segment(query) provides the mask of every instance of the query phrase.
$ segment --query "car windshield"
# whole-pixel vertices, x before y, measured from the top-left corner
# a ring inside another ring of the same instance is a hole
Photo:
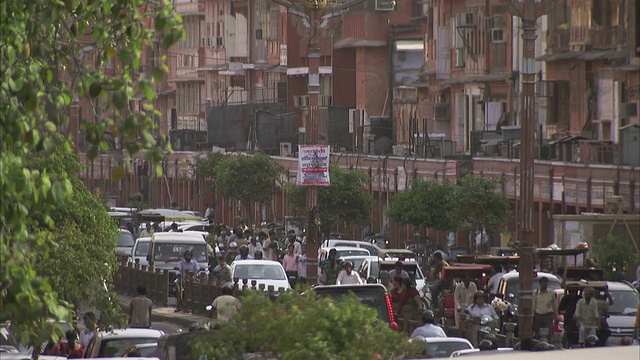
[[[133,346],[141,344],[157,343],[158,338],[116,338],[112,339],[106,339],[102,341],[100,347],[98,357],[116,357],[120,356],[128,349]]]
[[[421,273],[418,269],[418,265],[416,264],[403,264],[403,265],[402,269],[406,271],[412,279],[416,280],[420,280],[424,278],[423,277]],[[395,269],[395,264],[381,264],[380,267],[380,271],[384,270],[389,271]]]
[[[354,249],[344,250],[337,250],[337,257],[339,258],[347,256],[361,256],[366,255],[364,256],[370,255],[369,251],[365,249],[361,249],[355,248]]]
[[[118,236],[118,247],[133,247],[135,241],[134,238],[131,233],[127,232],[121,231]]]
[[[235,266],[233,277],[241,279],[270,280],[287,280],[286,275],[283,270],[279,265],[275,264],[243,264],[237,263]]]
[[[172,243],[155,243],[154,250],[155,255],[154,258],[157,261],[179,261],[183,258],[184,250],[191,249],[193,253],[193,259],[197,262],[207,262],[206,244]]]
[[[138,241],[135,247],[135,252],[134,256],[146,256],[149,254],[150,246],[150,242],[148,241],[143,241],[145,242]]]
[[[358,247],[359,247],[368,251],[369,251],[370,255],[374,256],[378,256],[379,252],[377,248],[375,246],[371,245],[359,244]],[[333,245],[335,246],[341,246],[350,247],[354,245],[347,242],[338,242]]]
[[[507,285],[507,295],[512,294],[518,299],[519,293],[519,277],[515,277],[508,280]],[[553,291],[554,290],[563,288],[559,280],[553,277],[549,277],[548,289]],[[539,278],[534,278],[533,280],[532,289],[539,289]]]
[[[461,350],[472,349],[467,343],[455,341],[457,342],[440,342],[426,343],[425,347],[427,356],[431,358],[446,358],[450,357],[453,352]]]
[[[350,261],[354,264],[353,269],[358,269],[361,267],[365,260],[365,258],[361,258],[358,257],[354,258],[342,259],[345,261]]]
[[[608,311],[610,315],[631,315],[636,316],[639,302],[638,294],[634,291],[628,290],[609,290],[613,300],[613,304],[609,306],[609,311]]]

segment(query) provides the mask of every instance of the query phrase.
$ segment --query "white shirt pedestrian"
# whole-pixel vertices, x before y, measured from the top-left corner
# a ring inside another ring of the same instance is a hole
[[[241,307],[240,301],[233,296],[229,295],[220,295],[213,301],[212,306],[216,309],[217,317],[218,322],[223,324],[229,322]]]
[[[409,337],[413,339],[418,337],[431,338],[446,338],[447,336],[444,330],[440,327],[433,324],[427,323],[415,329]]]
[[[306,254],[301,254],[297,257],[298,265],[298,274],[299,278],[303,278],[306,279],[307,275],[307,258]]]
[[[336,283],[338,285],[353,285],[362,284],[364,283],[360,276],[359,276],[357,272],[353,271],[351,271],[349,275],[345,270],[344,270],[339,273]]]

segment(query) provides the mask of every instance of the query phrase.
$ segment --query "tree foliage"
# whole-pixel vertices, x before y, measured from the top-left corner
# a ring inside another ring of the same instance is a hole
[[[499,192],[500,180],[472,175],[468,175],[459,180],[458,186],[455,187],[455,207],[456,211],[454,215],[459,221],[462,227],[467,230],[480,230],[484,229],[490,233],[500,230],[512,216],[512,205],[508,197],[501,192]]]
[[[457,218],[455,218],[456,199],[455,198],[455,185],[447,180],[444,181],[417,179],[411,187],[393,197],[391,208],[387,210],[387,214],[392,221],[401,224],[408,224],[412,225],[421,231],[425,231],[428,228],[444,231],[455,230],[458,225]]]
[[[386,213],[392,221],[402,224],[410,224],[421,230],[428,228],[443,231],[448,231],[460,229],[473,230],[484,229],[488,232],[497,231],[510,219],[512,207],[509,199],[503,194],[497,191],[500,183],[498,180],[469,175],[462,178],[457,184],[447,180],[443,181],[418,179],[408,190],[393,197],[392,207]]]
[[[191,169],[192,173],[197,177],[195,178],[203,179],[207,181],[207,191],[212,194],[216,194],[216,173],[215,169],[218,164],[226,158],[225,154],[220,152],[208,152],[202,155],[195,164],[191,164]]]
[[[331,186],[318,188],[318,200],[316,212],[316,216],[320,221],[322,229],[328,229],[341,221],[345,221],[347,226],[354,227],[361,226],[369,221],[372,201],[370,192],[365,188],[369,182],[369,177],[365,172],[358,170],[345,171],[336,165],[330,164],[330,171]],[[306,205],[307,187],[290,184],[287,188],[289,199],[291,215],[305,215],[307,210]]]
[[[269,205],[272,201],[274,196],[279,190],[279,185],[285,172],[282,166],[273,162],[269,156],[260,154],[250,156],[239,154],[238,155],[214,156],[207,156],[202,163],[202,167],[198,163],[196,172],[198,176],[211,179],[221,195],[226,198],[233,198],[239,201],[246,210],[250,203],[254,202]]]
[[[409,343],[405,334],[392,331],[388,325],[378,320],[376,310],[365,306],[354,296],[348,298],[340,302],[335,302],[329,298],[317,298],[312,291],[302,295],[294,292],[283,293],[274,302],[261,292],[252,292],[242,298],[242,308],[231,323],[220,330],[214,342],[201,342],[196,344],[197,354],[205,353],[209,359],[234,358],[241,359],[243,354],[251,350],[265,359],[315,359],[319,360],[362,359],[372,359],[374,354],[378,354],[385,359],[396,357],[417,355],[421,350],[419,345]]]
[[[51,286],[46,277],[40,276],[36,263],[39,255],[31,246],[54,249],[61,230],[86,236],[81,223],[56,225],[52,217],[58,204],[69,199],[74,189],[70,176],[62,168],[42,169],[28,167],[27,162],[34,153],[52,154],[56,147],[54,135],[69,125],[70,106],[75,95],[91,99],[93,117],[83,125],[89,158],[95,158],[100,150],[111,150],[118,144],[130,153],[146,149],[148,160],[159,161],[163,154],[163,141],[159,142],[152,136],[153,116],[159,115],[150,103],[155,99],[154,83],[161,79],[167,68],[163,63],[144,74],[139,73],[144,51],[158,40],[165,49],[185,37],[180,17],[173,12],[173,6],[169,0],[123,0],[115,2],[90,0],[33,0],[25,2],[7,1],[0,3],[0,194],[2,200],[0,204],[0,320],[12,321],[12,329],[24,345],[38,345],[53,334],[49,318],[69,320],[68,308]],[[128,101],[138,94],[143,94],[145,100],[142,112],[131,112]],[[61,150],[71,154],[71,144],[65,140]],[[116,167],[113,176],[121,176],[124,172],[122,167]]]
[[[39,277],[45,277],[61,298],[78,307],[82,306],[100,308],[102,322],[108,325],[123,325],[120,302],[116,301],[116,295],[109,287],[118,265],[115,256],[118,230],[117,226],[98,197],[91,193],[77,175],[81,167],[75,155],[65,152],[63,147],[58,146],[53,153],[35,153],[27,162],[27,167],[51,171],[62,171],[67,174],[73,190],[73,197],[54,203],[50,215],[56,225],[52,232],[53,242],[40,246],[33,241],[28,245],[38,253],[35,269]],[[36,232],[40,224],[34,221],[30,226]]]
[[[621,280],[624,273],[630,265],[637,263],[637,255],[632,246],[622,241],[615,236],[611,235],[608,235],[597,240],[593,245],[591,250],[593,257],[597,260],[599,265],[605,270],[605,275],[610,279],[617,280]]]

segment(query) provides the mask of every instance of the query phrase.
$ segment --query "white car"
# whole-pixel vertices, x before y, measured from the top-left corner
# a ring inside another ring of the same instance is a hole
[[[363,241],[344,239],[327,239],[329,240],[324,240],[321,246],[322,248],[343,247],[356,247],[365,249],[369,251],[370,255],[374,256],[378,256],[378,254],[381,248],[375,244],[369,242]]]
[[[336,251],[337,258],[340,259],[347,256],[371,256],[369,250],[363,248],[355,247],[346,247],[343,246],[339,247],[324,247],[319,249],[318,254],[318,262],[317,273],[320,274],[322,273],[321,268],[323,261],[327,259],[331,249],[335,249]]]
[[[149,264],[147,258],[149,254],[151,242],[151,237],[144,237],[136,239],[136,240],[134,245],[132,249],[132,255],[131,260],[134,264],[138,264],[141,266],[148,266]]]
[[[425,343],[425,353],[428,358],[447,358],[457,351],[474,349],[472,345],[466,338],[452,337],[441,338],[433,337],[426,338],[422,337],[419,337],[411,339],[412,342],[421,341]]]
[[[85,358],[96,358],[115,357],[119,356],[132,346],[151,343],[157,343],[159,338],[165,333],[159,330],[149,329],[127,328],[129,329],[120,329],[109,331],[98,332],[93,338],[85,350]]]
[[[274,291],[286,291],[291,289],[287,276],[283,267],[279,262],[268,260],[235,260],[231,266],[233,279],[240,279],[239,286],[243,286],[242,279],[247,279],[249,288],[252,286],[252,281],[256,280],[256,287],[259,288],[262,284],[266,292],[270,286],[273,286]]]

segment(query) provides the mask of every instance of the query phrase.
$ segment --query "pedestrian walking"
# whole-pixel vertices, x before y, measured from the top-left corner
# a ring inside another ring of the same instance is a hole
[[[222,325],[226,324],[231,321],[233,317],[241,307],[240,301],[233,296],[233,287],[229,284],[222,287],[222,295],[217,297],[213,302],[212,305],[216,312],[218,323]]]
[[[290,284],[292,288],[296,288],[295,287],[298,276],[299,267],[297,259],[297,255],[294,252],[294,248],[293,244],[289,244],[287,248],[287,253],[283,259],[283,266],[288,278]]]
[[[307,257],[303,246],[302,253],[297,257],[298,263],[298,281],[303,284],[306,284],[307,280]]]
[[[576,307],[574,317],[578,324],[578,341],[581,347],[584,347],[586,338],[588,336],[595,336],[597,329],[600,324],[600,314],[597,307],[597,303],[594,298],[595,291],[592,287],[588,287],[583,290],[583,298],[578,301]]]
[[[96,316],[94,312],[88,312],[83,315],[84,329],[79,332],[79,342],[82,347],[86,349],[97,331],[97,321]]]
[[[254,254],[259,251],[262,253],[264,250],[261,241],[267,237],[267,234],[263,232],[260,232],[258,238],[252,237],[249,238],[249,244],[247,245],[249,250],[249,254]]]
[[[146,296],[146,288],[143,286],[138,286],[137,291],[138,295],[130,300],[129,307],[129,327],[134,328],[151,328],[151,317],[153,306],[153,301]]]
[[[542,329],[548,329],[548,337],[551,333],[553,320],[557,313],[555,293],[548,289],[548,279],[542,275],[539,280],[539,288],[535,291],[533,299],[534,319],[534,331],[537,338],[540,338],[541,334],[540,333]]]

